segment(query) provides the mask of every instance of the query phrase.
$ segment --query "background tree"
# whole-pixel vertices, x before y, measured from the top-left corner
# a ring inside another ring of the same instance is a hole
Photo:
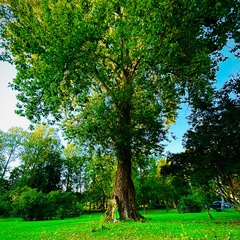
[[[48,193],[54,190],[58,190],[60,187],[62,164],[61,156],[62,146],[58,137],[54,129],[43,126],[37,125],[34,131],[28,134],[26,140],[23,145],[23,152],[21,158],[21,163],[17,170],[14,171],[14,173],[20,173],[20,178],[18,175],[18,179],[17,183],[18,187],[26,187],[35,188],[39,191],[41,191],[44,193]]]
[[[86,150],[91,148],[114,152],[116,158],[117,166],[113,193],[119,197],[120,217],[137,220],[141,217],[136,209],[134,185],[131,178],[133,161],[137,161],[138,156],[162,151],[161,141],[165,138],[166,131],[170,123],[174,122],[177,108],[187,89],[189,99],[193,102],[210,90],[210,80],[214,78],[215,59],[209,55],[225,46],[228,37],[236,28],[239,1],[197,1],[170,0],[158,1],[141,0],[136,2],[125,0],[111,2],[104,0],[73,1],[61,0],[32,0],[2,0],[1,14],[2,18],[0,32],[3,39],[2,44],[6,51],[3,55],[4,59],[15,63],[18,71],[17,76],[12,87],[18,91],[19,109],[18,113],[26,116],[33,121],[40,121],[42,117],[52,116],[55,120],[66,119],[64,127],[69,136],[79,139]]]
[[[169,174],[165,174],[162,170],[168,164],[166,159],[161,158],[157,159],[158,158],[152,156],[147,159],[142,159],[142,160],[137,167],[134,167],[133,176],[134,184],[136,188],[136,197],[138,206],[143,206],[145,213],[147,209],[156,208],[160,208],[168,210],[170,208],[176,208],[179,201],[181,197],[191,194],[191,189],[188,181],[184,178]]]
[[[21,129],[22,128],[12,127],[6,133],[1,131],[0,132],[0,216],[10,216],[11,212],[11,197],[10,195],[11,183],[9,180],[9,176],[11,173],[11,169],[13,166],[13,164],[17,164],[18,161],[21,155],[22,147],[22,145],[21,145],[25,138],[26,132]]]
[[[86,174],[86,166],[89,161],[89,159],[85,156],[84,156],[80,147],[73,143],[69,143],[63,150],[63,159],[62,180],[62,188],[67,190],[65,191],[72,191],[76,192],[81,193],[86,189],[85,172]]]
[[[24,140],[26,133],[22,128],[17,127],[13,127],[9,129],[7,133],[0,131],[0,177],[1,179],[5,178],[7,173],[9,173],[10,168],[10,164],[17,160],[20,157],[21,153],[21,145]]]
[[[85,196],[86,200],[90,203],[94,203],[97,207],[97,209],[106,210],[108,200],[111,196],[111,194],[113,186],[113,178],[115,170],[115,167],[112,155],[108,155],[102,156],[99,151],[98,154],[91,157],[91,159],[86,166],[86,189]]]
[[[156,201],[160,200],[157,198],[159,190],[158,187],[160,186],[156,180],[157,168],[157,161],[155,157],[151,156],[151,157],[139,159],[138,164],[135,164],[133,168],[134,169],[133,174],[134,186],[135,184],[136,192],[137,204],[141,206],[142,204],[144,211],[145,214],[146,212],[146,208],[150,209],[151,206],[156,204]]]
[[[160,201],[164,202],[165,205],[167,210],[172,207],[176,208],[177,205],[180,198],[184,195],[189,192],[189,184],[182,178],[177,178],[176,176],[170,175],[164,175],[161,170],[168,164],[166,159],[160,159],[158,162],[158,166],[156,176],[156,180],[159,184],[159,190],[158,197]]]
[[[239,158],[240,154],[239,150],[240,132],[239,116],[240,112],[240,80],[239,75],[226,82],[220,91],[216,91],[212,102],[202,102],[198,104],[198,107],[191,116],[192,128],[185,134],[185,148],[187,149],[184,153],[171,155],[169,159],[173,172],[184,175],[188,178],[192,185],[206,185],[215,191],[226,200],[237,205],[239,209],[240,175],[240,167]]]

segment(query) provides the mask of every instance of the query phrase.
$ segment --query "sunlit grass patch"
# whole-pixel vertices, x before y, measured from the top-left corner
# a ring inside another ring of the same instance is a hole
[[[145,216],[147,221],[143,222],[123,222],[119,221],[115,223],[107,223],[104,219],[104,214],[85,214],[77,218],[61,220],[30,222],[25,222],[20,219],[15,218],[5,219],[0,219],[0,240],[35,239],[119,239],[203,239],[240,239],[240,215],[232,210],[228,210],[225,212],[220,212],[210,211],[214,219],[210,219],[207,212],[192,214],[180,214],[174,210],[168,212],[164,211],[157,211],[151,210]]]

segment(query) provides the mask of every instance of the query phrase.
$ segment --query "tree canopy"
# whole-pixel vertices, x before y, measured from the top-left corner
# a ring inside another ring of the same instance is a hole
[[[131,177],[131,164],[138,156],[162,152],[161,141],[166,138],[166,134],[169,124],[174,122],[179,104],[184,96],[192,103],[211,92],[211,84],[214,80],[217,61],[221,58],[217,53],[225,44],[228,38],[238,34],[239,1],[179,0],[143,0],[135,2],[128,0],[115,1],[97,0],[31,0],[2,0],[1,13],[1,27],[2,45],[6,50],[2,57],[15,64],[18,72],[12,87],[18,91],[18,113],[26,116],[33,121],[40,121],[44,116],[51,120],[64,120],[63,126],[69,137],[73,137],[89,150],[99,149],[103,152],[113,152],[117,162],[117,170],[115,180],[114,195],[119,197],[120,217],[138,220],[140,216],[136,211],[134,186]]]

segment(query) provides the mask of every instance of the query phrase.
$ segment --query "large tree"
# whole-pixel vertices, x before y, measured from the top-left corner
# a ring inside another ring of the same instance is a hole
[[[117,1],[97,0],[2,0],[3,4],[1,9],[2,19],[1,26],[2,44],[6,51],[2,55],[4,59],[14,62],[18,71],[12,87],[18,91],[19,109],[18,113],[26,116],[33,121],[39,121],[44,117],[57,120],[64,119],[65,131],[91,151],[100,149],[103,154],[110,151],[114,153],[117,167],[113,193],[119,198],[119,211],[122,218],[139,220],[141,217],[136,209],[134,186],[131,177],[132,161],[137,160],[138,156],[162,151],[161,143],[170,123],[174,122],[178,105],[188,89],[188,99],[193,99],[207,93],[210,88],[210,80],[214,78],[215,61],[212,53],[221,49],[230,35],[229,29],[235,29],[239,1],[179,0],[142,0],[138,1],[122,0]]]

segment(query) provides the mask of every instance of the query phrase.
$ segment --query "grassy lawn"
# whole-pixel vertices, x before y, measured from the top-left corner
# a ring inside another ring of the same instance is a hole
[[[223,212],[210,211],[214,219],[210,219],[207,212],[192,214],[179,214],[175,210],[171,210],[167,214],[165,210],[160,211],[154,210],[148,212],[145,216],[148,220],[145,222],[128,222],[104,223],[104,214],[85,214],[77,218],[61,220],[29,222],[25,222],[18,218],[8,218],[0,219],[0,240],[10,240],[25,239],[29,240],[38,239],[119,239],[230,239],[240,239],[240,214],[230,209]]]

